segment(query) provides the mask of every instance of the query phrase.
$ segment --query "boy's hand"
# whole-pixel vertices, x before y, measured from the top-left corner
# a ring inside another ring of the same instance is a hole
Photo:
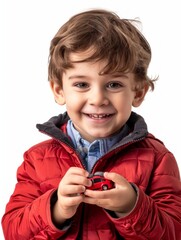
[[[115,183],[115,188],[111,189],[112,190],[100,191],[88,190],[88,189],[84,192],[85,198],[84,197],[84,202],[90,204],[94,204],[101,207],[115,212],[119,216],[124,216],[124,215],[129,213],[133,208],[136,202],[137,197],[135,191],[131,185],[125,178],[118,174],[105,172],[104,177],[111,180]]]
[[[54,207],[53,212],[53,218],[54,222],[61,224],[62,223],[66,220],[69,219],[75,214],[78,207],[81,202],[83,202],[84,196],[85,195],[81,193],[85,193],[86,187],[90,186],[92,184],[90,180],[87,178],[89,174],[86,170],[79,168],[75,167],[71,167],[66,173],[62,179],[59,184],[58,191],[57,196],[58,194],[58,199]]]

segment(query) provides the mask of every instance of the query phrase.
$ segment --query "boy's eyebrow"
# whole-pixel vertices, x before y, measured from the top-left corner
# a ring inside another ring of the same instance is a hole
[[[116,74],[106,74],[101,76],[107,76],[115,78],[124,77],[124,78],[128,78],[127,74],[123,73],[120,73]],[[84,79],[89,77],[85,75],[72,75],[67,78],[70,79],[70,80],[76,78],[83,79],[84,77]]]
[[[69,80],[70,78],[70,80],[75,78],[79,78],[82,79],[88,77],[84,75],[72,75],[68,77]]]
[[[111,77],[119,78],[120,77],[128,78],[128,75],[125,73],[119,73],[115,74],[110,74]],[[108,75],[109,75],[109,74],[108,73]]]

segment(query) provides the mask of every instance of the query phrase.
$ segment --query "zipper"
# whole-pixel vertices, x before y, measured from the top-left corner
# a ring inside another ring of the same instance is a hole
[[[81,159],[79,154],[77,152],[71,145],[66,142],[62,140],[60,140],[47,133],[43,131],[39,131],[42,133],[50,137],[62,145],[62,143],[68,146],[75,154],[79,160],[80,163],[83,169],[84,168],[86,170],[87,170],[85,165]]]
[[[93,166],[90,172],[90,173],[94,173],[95,170],[97,166],[100,162],[101,161],[105,158],[107,157],[105,156],[112,153],[116,150],[114,149],[117,149],[116,152],[120,151],[121,149],[125,148],[129,145],[133,143],[138,142],[146,138],[145,137],[145,136],[134,140],[129,141],[125,143],[124,143],[118,147],[115,147],[109,151],[103,156],[96,161],[96,162]],[[62,140],[61,141],[58,139],[47,133],[43,131],[39,131],[42,133],[50,137],[61,144],[62,146],[62,142],[63,143],[69,147],[75,154],[79,160],[81,166],[86,170],[87,170],[86,166],[85,165],[81,159],[79,154],[77,152],[71,145],[66,142]]]
[[[109,154],[113,153],[115,150],[116,149],[117,149],[116,152],[118,152],[125,148],[133,143],[138,142],[146,138],[144,137],[134,140],[128,142],[123,144],[118,147],[115,147],[109,151],[96,162],[93,166],[90,172],[90,173],[94,173],[97,166],[100,162],[101,161],[105,158],[106,158],[106,155]]]

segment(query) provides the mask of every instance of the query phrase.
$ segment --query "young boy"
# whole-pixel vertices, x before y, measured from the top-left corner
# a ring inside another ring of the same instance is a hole
[[[132,111],[132,107],[139,107],[149,89],[154,90],[154,79],[150,79],[146,73],[151,59],[151,49],[145,38],[134,25],[134,21],[119,18],[116,14],[103,10],[91,10],[74,16],[61,27],[51,42],[49,64],[49,80],[56,102],[60,105],[66,104],[67,113],[52,118],[46,123],[36,125],[40,131],[53,138],[38,144],[29,149],[24,155],[24,161],[18,169],[17,176],[18,182],[7,206],[2,221],[5,239],[10,240],[50,239],[109,240],[122,239],[181,240],[181,186],[178,167],[175,158],[166,148],[163,143],[147,131],[147,126],[143,118]],[[90,173],[100,172],[104,172],[104,178],[114,182],[114,187],[105,191],[89,189],[93,184],[89,177]]]

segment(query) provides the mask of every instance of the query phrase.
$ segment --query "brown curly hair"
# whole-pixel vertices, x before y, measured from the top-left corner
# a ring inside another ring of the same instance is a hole
[[[67,69],[73,67],[73,63],[70,59],[70,53],[76,53],[83,52],[89,49],[93,49],[92,55],[90,55],[87,59],[83,59],[78,62],[89,61],[93,61],[106,60],[107,64],[101,71],[99,75],[115,73],[131,72],[135,74],[135,80],[145,84],[153,90],[154,88],[154,83],[157,79],[152,79],[148,77],[147,72],[151,59],[151,49],[149,44],[142,34],[134,24],[140,23],[136,20],[121,19],[116,13],[100,9],[95,10],[91,10],[79,13],[70,18],[58,31],[52,40],[50,45],[50,49],[48,73],[48,77],[49,81],[55,81],[62,85],[62,74]]]

